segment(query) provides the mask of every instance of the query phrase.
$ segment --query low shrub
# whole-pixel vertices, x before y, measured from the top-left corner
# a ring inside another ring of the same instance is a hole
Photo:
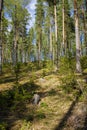
[[[43,102],[39,105],[42,107],[47,108],[48,107],[47,103]]]
[[[82,70],[83,70],[87,69],[87,56],[82,56],[80,62],[81,60],[81,64]]]
[[[42,119],[46,118],[45,114],[41,111],[39,111],[36,116],[37,119],[40,120],[38,119]]]
[[[3,122],[1,123],[0,124],[0,130],[6,130],[7,128],[7,123]]]
[[[71,92],[72,90],[73,89],[74,89],[77,84],[77,82],[75,74],[75,58],[74,60],[71,56],[71,59],[70,57],[66,58],[68,57],[64,57],[60,59],[60,66],[59,71],[60,77],[61,85],[66,92]]]
[[[25,119],[22,124],[22,126],[20,130],[29,130],[31,126],[31,123],[26,121]]]

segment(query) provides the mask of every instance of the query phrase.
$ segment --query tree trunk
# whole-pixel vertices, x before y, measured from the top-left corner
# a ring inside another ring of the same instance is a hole
[[[2,18],[2,14],[3,4],[3,0],[0,0],[0,74],[2,74],[2,22],[1,24]]]
[[[52,51],[52,33],[51,26],[51,22],[50,25],[50,33],[49,31],[50,35],[49,33],[50,37],[50,60],[54,59],[53,58]]]
[[[77,0],[74,0],[74,9],[75,23],[75,28],[76,42],[76,71],[77,73],[81,73],[81,65],[80,61],[81,51],[80,42],[79,29],[79,24],[78,15],[77,4]]]
[[[65,55],[65,47],[64,49],[65,43],[65,20],[64,7],[64,0],[63,1],[63,8],[62,12],[63,14],[62,15],[63,19],[62,23],[63,21],[63,42],[62,49],[63,47],[63,52]]]
[[[57,43],[57,17],[56,4],[56,0],[54,0],[54,12],[55,24],[55,39]]]
[[[40,67],[40,61],[41,49],[41,44],[40,39],[39,37],[38,46],[38,67]]]
[[[85,38],[86,42],[85,40],[86,50],[86,56],[87,54],[87,0],[85,0],[86,4],[85,3],[86,7],[85,5],[86,9],[85,13],[86,12],[85,25],[85,36],[86,40]]]
[[[86,21],[85,15],[84,8],[82,8],[82,12],[83,20],[83,29],[84,35],[84,39],[86,50],[86,56],[87,54],[87,34],[86,30],[87,32]]]
[[[14,27],[14,35],[13,48],[13,65],[15,66],[17,64],[18,58],[18,51],[17,53],[18,48],[17,41],[18,43],[18,38],[17,25],[15,24],[17,24],[16,20],[17,22],[16,14],[17,16],[16,12],[17,14],[16,10],[17,8],[15,4],[15,14]]]
[[[57,14],[56,7],[57,9],[56,4],[56,0],[54,0],[54,15],[55,27],[55,38],[56,50],[56,54],[57,66],[58,68],[58,45],[57,38],[58,40],[57,36],[58,38],[57,33]]]
[[[55,48],[54,43],[55,39],[53,34],[52,36],[52,40],[53,44],[52,45],[52,50],[53,60],[53,64],[54,66],[55,56]]]

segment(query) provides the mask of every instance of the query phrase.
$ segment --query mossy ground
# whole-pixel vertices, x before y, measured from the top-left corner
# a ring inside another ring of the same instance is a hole
[[[14,86],[16,86],[15,80],[15,76],[10,72],[6,73],[6,72],[1,76],[0,77],[0,90],[1,96],[0,96],[2,103],[0,101],[0,129],[3,130],[78,130],[82,130],[86,128],[87,128],[86,124],[87,106],[86,96],[87,96],[86,90],[81,94],[79,94],[75,89],[73,92],[67,93],[64,90],[63,92],[63,88],[60,84],[60,80],[58,73],[49,73],[43,76],[43,70],[33,71],[32,72],[27,70],[25,71],[22,69],[19,75],[19,88],[23,88],[22,93],[23,94],[16,93],[16,94],[15,98],[11,99],[11,97],[7,97],[10,95],[8,93],[6,96],[6,92],[14,91]],[[39,104],[35,106],[31,103],[31,99],[33,95],[33,92],[38,92],[41,98],[41,100]]]

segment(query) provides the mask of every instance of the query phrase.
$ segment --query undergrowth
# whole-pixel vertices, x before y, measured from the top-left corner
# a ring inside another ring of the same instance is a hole
[[[75,72],[75,60],[69,57],[67,58],[68,57],[64,57],[60,59],[59,70],[60,77],[61,85],[62,86],[64,91],[68,93],[71,92],[72,92],[72,90],[76,87],[77,83]]]

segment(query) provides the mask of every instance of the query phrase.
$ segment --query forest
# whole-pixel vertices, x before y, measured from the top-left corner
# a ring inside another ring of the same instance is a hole
[[[87,130],[87,0],[0,0],[0,130]]]

